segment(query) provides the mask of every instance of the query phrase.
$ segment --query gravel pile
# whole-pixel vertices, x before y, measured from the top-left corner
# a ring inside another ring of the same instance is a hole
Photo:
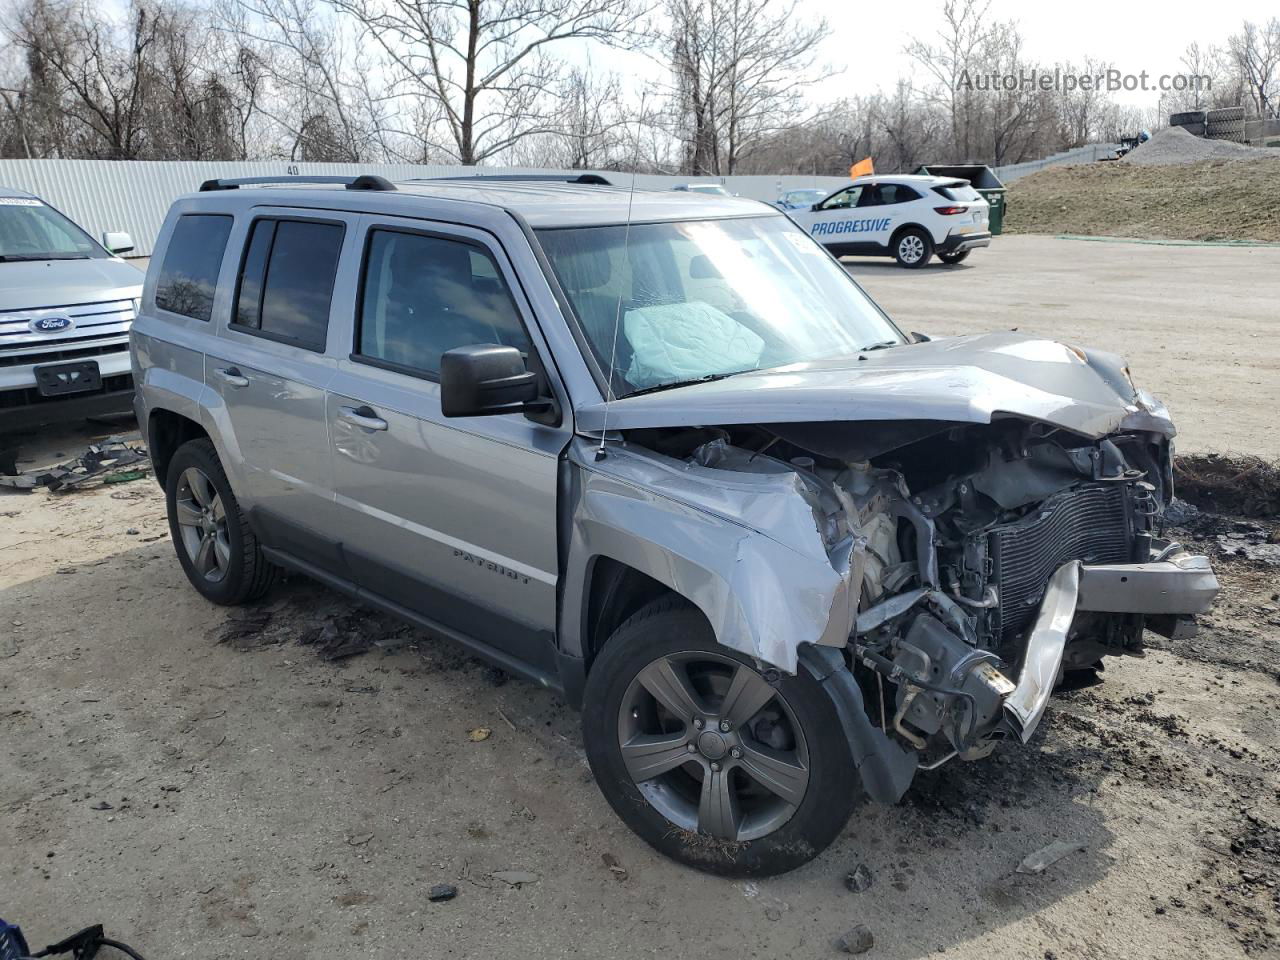
[[[1147,142],[1136,148],[1122,158],[1121,163],[1162,166],[1196,162],[1211,159],[1246,159],[1280,155],[1280,151],[1270,148],[1253,147],[1229,141],[1204,139],[1189,133],[1181,127],[1169,127],[1157,133]]]

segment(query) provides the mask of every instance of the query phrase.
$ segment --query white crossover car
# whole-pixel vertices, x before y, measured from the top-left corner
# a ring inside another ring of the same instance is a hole
[[[953,178],[914,175],[861,177],[812,206],[788,211],[790,217],[837,256],[855,255],[892,256],[904,267],[917,268],[926,265],[935,253],[946,264],[960,263],[974,248],[990,246],[987,202],[969,182]]]

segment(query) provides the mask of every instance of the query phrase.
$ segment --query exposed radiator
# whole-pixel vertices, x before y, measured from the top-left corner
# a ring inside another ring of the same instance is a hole
[[[1127,485],[1119,483],[1084,487],[1052,496],[1030,515],[1015,523],[994,528],[988,532],[988,553],[992,566],[992,579],[998,586],[1000,602],[997,613],[998,633],[1004,641],[1020,635],[1035,617],[1049,578],[1060,565],[1075,558],[1087,563],[1128,563],[1132,558],[1134,530]]]

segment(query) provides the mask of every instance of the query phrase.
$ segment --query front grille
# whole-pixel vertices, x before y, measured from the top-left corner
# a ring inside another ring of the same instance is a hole
[[[1130,562],[1133,548],[1133,530],[1127,485],[1116,484],[1083,487],[1055,495],[1018,522],[994,528],[987,533],[993,580],[998,586],[1000,602],[997,612],[998,632],[1003,641],[1021,634],[1034,619],[1050,576],[1063,564],[1073,559],[1093,564]]]
[[[80,347],[70,346],[64,349],[16,354],[0,353],[0,367],[36,365],[54,362],[69,361],[124,352],[129,348],[126,341]]]

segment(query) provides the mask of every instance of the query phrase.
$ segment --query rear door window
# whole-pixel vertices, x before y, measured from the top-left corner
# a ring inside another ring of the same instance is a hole
[[[908,202],[919,199],[919,195],[912,187],[902,184],[881,184],[880,189],[880,203],[884,205],[890,205]]]
[[[362,280],[362,291],[355,357],[406,373],[436,379],[442,354],[457,347],[481,344],[512,345],[527,355],[532,349],[510,292],[491,254],[480,245],[458,239],[386,229],[370,230]]]
[[[158,308],[206,322],[210,320],[218,276],[233,220],[229,215],[192,214],[180,216],[175,225],[163,258],[155,293],[155,304]]]
[[[233,325],[241,330],[317,352],[324,351],[335,276],[345,230],[341,223],[272,218],[256,220],[251,229],[240,272]]]

